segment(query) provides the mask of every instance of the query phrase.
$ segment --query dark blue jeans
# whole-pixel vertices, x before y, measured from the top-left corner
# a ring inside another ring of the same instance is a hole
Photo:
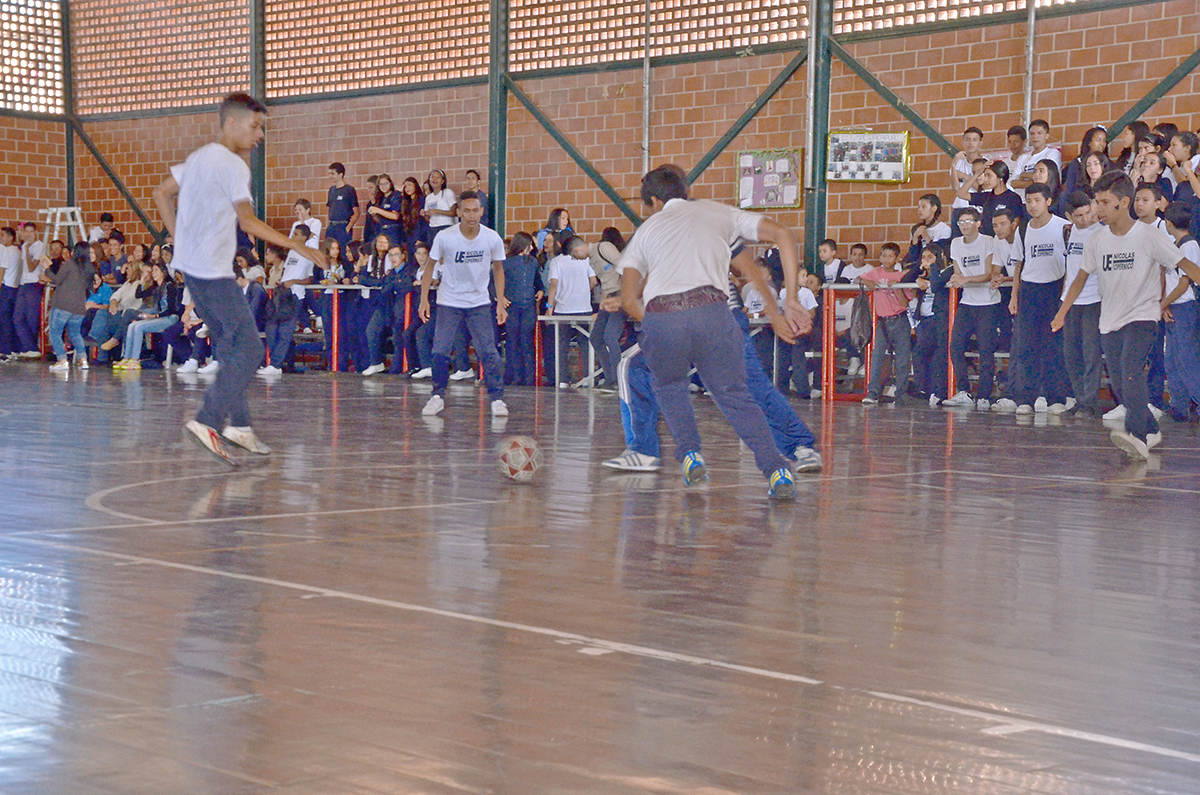
[[[746,384],[752,398],[764,414],[777,450],[786,457],[791,457],[797,447],[815,447],[815,438],[803,421],[798,416],[787,399],[776,387],[763,366],[756,347],[749,333],[749,322],[743,312],[731,312],[744,337],[743,351],[746,370]]]
[[[13,287],[3,286],[0,290],[0,353],[5,355],[18,352],[17,347],[18,340],[14,323],[15,306],[18,289]]]
[[[969,340],[973,335],[977,342],[979,358],[979,382],[976,397],[980,399],[990,399],[994,385],[995,371],[995,355],[998,338],[997,312],[1001,310],[999,303],[983,306],[959,304],[952,334],[950,353],[955,368],[956,390],[960,392],[970,392],[967,366],[966,349]]]
[[[1062,342],[1051,333],[1050,324],[1060,305],[1063,279],[1047,283],[1033,283],[1022,281],[1018,293],[1018,312],[1015,319],[1016,326],[1010,363],[1010,369],[1016,376],[1008,392],[1010,397],[1019,404],[1032,405],[1038,396],[1045,396],[1050,404],[1063,402],[1067,386],[1062,363]]]
[[[241,289],[234,278],[207,280],[185,275],[185,283],[194,302],[197,315],[207,324],[216,358],[221,365],[214,382],[205,393],[204,402],[195,419],[201,423],[219,431],[227,420],[232,426],[245,427],[252,423],[245,391],[255,374],[263,356],[263,348],[253,314]]]
[[[912,357],[917,387],[926,394],[947,397],[948,347],[948,327],[947,318],[944,314],[923,317],[918,325],[916,339]]]
[[[471,336],[477,355],[483,364],[485,383],[491,400],[503,399],[503,378],[494,336],[495,320],[494,309],[490,303],[476,307],[459,308],[442,305],[438,307],[432,346],[434,395],[443,395],[448,384],[450,369],[450,355],[456,340],[462,338],[464,326]]]
[[[1074,395],[1080,407],[1096,410],[1102,367],[1102,353],[1099,326],[1101,303],[1097,303],[1073,306],[1067,313],[1063,330],[1063,356]]]
[[[1192,403],[1200,403],[1200,303],[1191,301],[1170,306],[1174,322],[1166,323],[1166,351],[1165,358],[1167,377],[1171,399],[1170,408],[1184,414],[1190,413]]]
[[[759,470],[768,475],[787,464],[775,445],[764,414],[752,398],[746,384],[746,339],[723,301],[695,308],[645,314],[640,343],[654,378],[654,387],[669,428],[676,441],[676,459],[681,462],[689,452],[700,451],[701,441],[688,388],[690,368],[694,365],[711,396],[737,434],[750,447]]]
[[[21,352],[39,351],[40,322],[43,287],[40,283],[22,284],[17,291],[13,319]]]
[[[1158,340],[1158,321],[1134,321],[1110,333],[1100,335],[1113,389],[1118,393],[1118,400],[1126,407],[1125,430],[1144,441],[1149,433],[1158,432],[1158,425],[1148,407],[1148,390],[1144,371],[1152,348]]]
[[[506,326],[505,384],[534,385],[536,378],[534,332],[537,316],[537,306],[532,304],[524,305],[514,303],[508,307]]]
[[[613,312],[599,311],[592,329],[590,341],[596,352],[596,357],[604,375],[605,381],[610,385],[616,384],[616,367],[621,355],[620,342],[626,323],[626,316],[622,311]]]
[[[270,355],[270,364],[275,367],[281,368],[287,363],[291,348],[301,306],[300,300],[289,294],[279,304],[276,317],[267,323],[265,328],[266,342]]]
[[[653,377],[639,346],[635,345],[624,352],[618,364],[618,388],[626,448],[635,452],[656,458],[660,457],[660,443],[657,426],[660,409],[653,388]]]

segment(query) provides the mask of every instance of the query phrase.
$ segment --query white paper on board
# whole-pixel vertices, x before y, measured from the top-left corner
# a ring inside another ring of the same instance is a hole
[[[748,168],[753,166],[753,155],[747,154],[743,154],[740,158],[740,167],[744,168]]]
[[[790,170],[790,162],[785,158],[777,160],[775,171],[781,173],[788,173]]]
[[[787,205],[795,204],[798,191],[798,186],[790,184],[783,186],[783,203]]]

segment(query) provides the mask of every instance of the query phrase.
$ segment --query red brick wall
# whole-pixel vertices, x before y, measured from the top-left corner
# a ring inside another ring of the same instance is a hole
[[[40,210],[47,207],[66,205],[65,137],[63,124],[59,123],[0,116],[0,178],[0,225],[15,227],[18,222],[41,220]]]
[[[361,188],[367,174],[387,170],[397,181],[441,166],[457,190],[467,167],[487,171],[487,92],[481,85],[274,107],[268,130],[268,219],[280,228],[290,220],[292,201],[305,195],[322,211],[328,162],[345,162],[351,183]],[[1200,45],[1200,0],[1166,2],[1039,21],[1034,112],[1052,122],[1054,140],[1072,157],[1087,126],[1113,121]],[[850,52],[953,142],[972,123],[986,131],[985,148],[1003,148],[1003,131],[1021,120],[1025,25],[1015,24],[846,45]],[[914,168],[911,180],[902,186],[831,184],[829,192],[829,234],[845,244],[864,240],[875,257],[882,241],[906,239],[917,195],[933,190],[950,202],[945,173],[950,160],[837,60],[832,67],[831,127],[910,131]],[[793,56],[788,53],[660,67],[653,72],[652,164],[674,161],[690,169]],[[641,171],[641,71],[633,70],[520,81],[523,88],[633,207]],[[631,225],[515,99],[510,99],[507,231],[538,229],[552,206],[570,207],[577,231],[592,237],[610,223],[628,231]],[[212,136],[213,114],[93,124],[87,128],[144,207],[150,208],[150,191],[171,164]],[[736,189],[734,161],[738,150],[804,146],[805,75],[801,69],[697,181],[695,195],[732,202]],[[136,221],[85,149],[79,148],[79,196],[89,216],[110,208],[126,229],[137,229]],[[1190,130],[1200,125],[1200,75],[1190,75],[1144,116],[1148,121],[1170,119]],[[777,215],[799,231],[803,212],[787,211]],[[29,122],[3,124],[25,130]]]

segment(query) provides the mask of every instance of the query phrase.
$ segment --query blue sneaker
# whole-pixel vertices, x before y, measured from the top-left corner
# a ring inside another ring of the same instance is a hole
[[[793,499],[795,490],[794,482],[790,470],[785,467],[781,467],[770,474],[769,479],[769,487],[768,496],[773,499]]]
[[[691,486],[697,483],[708,481],[705,463],[701,455],[698,451],[693,451],[686,454],[681,464],[684,483],[687,486]]]

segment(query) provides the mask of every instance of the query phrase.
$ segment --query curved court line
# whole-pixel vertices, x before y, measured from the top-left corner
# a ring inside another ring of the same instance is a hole
[[[17,538],[12,540],[78,553],[94,555],[142,565],[152,565],[198,574],[257,583],[317,596],[340,599],[543,636],[568,645],[578,645],[583,653],[597,655],[616,653],[733,672],[779,681],[812,686],[828,686],[838,690],[861,693],[880,699],[982,720],[996,725],[981,731],[995,735],[1031,731],[1200,764],[1200,754],[1188,752],[1094,732],[1083,731],[985,711],[889,693],[830,684],[803,676],[599,638],[543,627],[380,598],[265,577],[84,547],[41,539]]]

